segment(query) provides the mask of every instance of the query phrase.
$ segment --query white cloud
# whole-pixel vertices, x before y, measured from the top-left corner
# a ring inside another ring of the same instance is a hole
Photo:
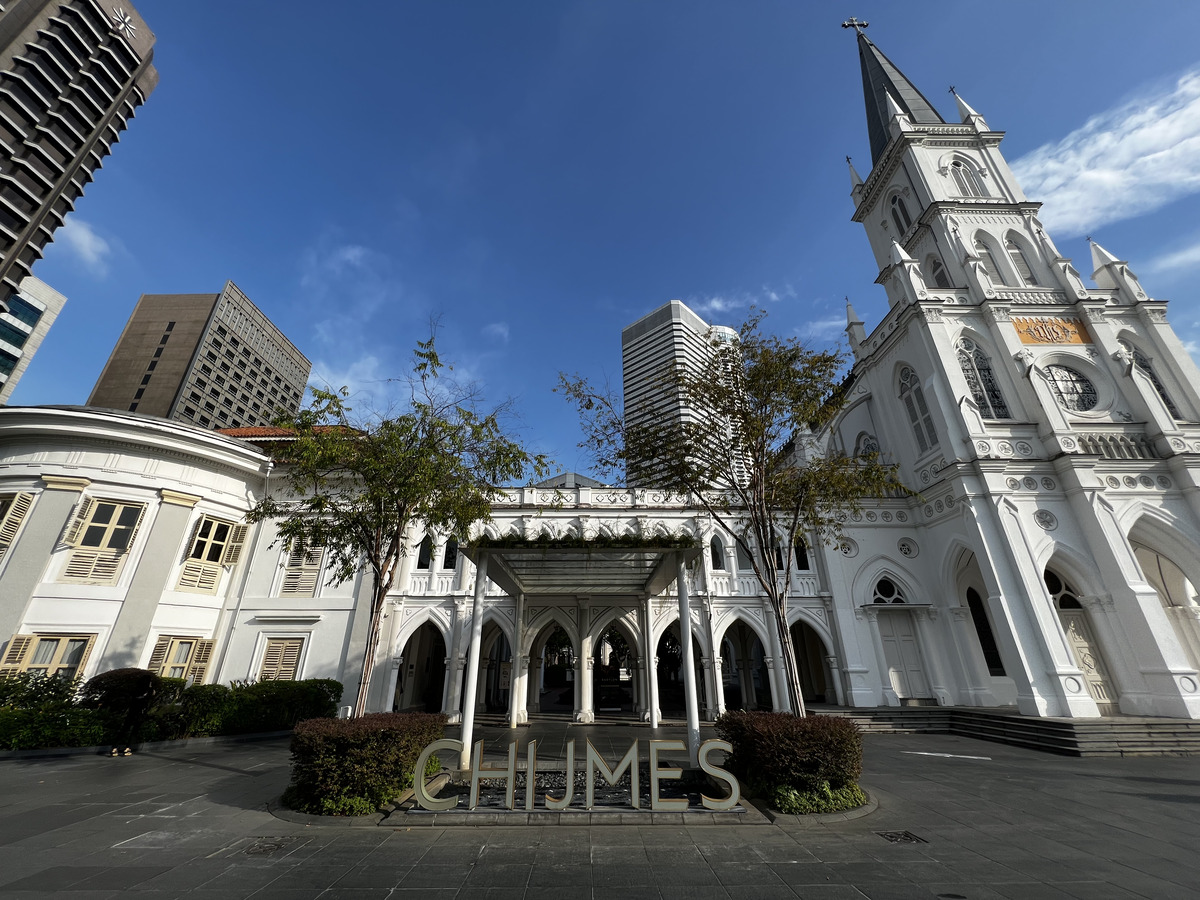
[[[55,241],[66,247],[70,254],[87,270],[98,277],[106,277],[108,270],[108,261],[113,251],[112,245],[95,231],[92,226],[85,221],[74,216],[69,216],[62,227],[55,233]]]
[[[1160,273],[1197,268],[1200,269],[1200,239],[1191,245],[1182,249],[1163,254],[1149,261],[1145,268],[1148,272]]]
[[[1057,143],[1044,145],[1011,164],[1028,197],[1044,201],[1041,219],[1048,228],[1069,235],[1082,234],[1099,226],[1146,213],[1200,190],[1200,68],[1189,71],[1167,87],[1151,90],[1095,117]]]
[[[483,329],[484,336],[492,340],[501,343],[508,343],[510,332],[507,322],[497,322],[486,325]]]
[[[786,284],[778,289],[764,284],[759,291],[744,291],[728,294],[701,295],[690,297],[683,301],[687,306],[702,316],[721,315],[741,311],[747,311],[753,306],[761,307],[768,303],[778,302],[783,299],[795,299],[797,295],[792,285]]]
[[[797,334],[804,339],[824,343],[839,340],[843,335],[846,328],[846,316],[842,314],[832,316],[822,319],[811,320],[797,330]]]

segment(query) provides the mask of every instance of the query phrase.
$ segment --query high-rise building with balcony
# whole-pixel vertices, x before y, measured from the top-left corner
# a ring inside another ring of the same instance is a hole
[[[0,11],[0,308],[15,293],[81,193],[132,117],[156,86],[158,75],[152,64],[155,37],[127,0],[101,4],[92,0],[13,0]]]
[[[215,429],[269,424],[280,411],[295,411],[300,405],[312,364],[232,282],[227,282],[221,294],[142,294],[90,396],[87,405],[138,412]]]

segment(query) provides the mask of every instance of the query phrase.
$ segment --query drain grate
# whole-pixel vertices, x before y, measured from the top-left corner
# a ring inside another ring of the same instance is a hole
[[[908,831],[883,831],[875,833],[892,843],[927,843],[927,841],[919,837]]]

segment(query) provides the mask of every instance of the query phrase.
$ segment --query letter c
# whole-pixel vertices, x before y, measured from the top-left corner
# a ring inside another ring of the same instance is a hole
[[[419,756],[414,767],[413,778],[414,797],[419,805],[426,810],[437,811],[444,811],[452,808],[458,804],[458,796],[452,796],[441,799],[436,799],[428,794],[425,789],[424,771],[429,759],[433,755],[441,751],[450,751],[456,754],[461,754],[464,745],[461,741],[453,739],[440,739],[427,746]]]

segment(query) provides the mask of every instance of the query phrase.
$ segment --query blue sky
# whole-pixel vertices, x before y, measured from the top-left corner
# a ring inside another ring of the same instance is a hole
[[[314,362],[314,377],[355,390],[360,407],[384,405],[432,317],[440,317],[439,348],[491,401],[513,398],[525,440],[567,468],[586,469],[573,413],[551,390],[561,369],[620,384],[620,329],[667,300],[679,297],[713,322],[737,325],[753,302],[768,309],[770,329],[822,342],[840,339],[847,295],[871,328],[887,309],[864,234],[852,221],[845,155],[866,175],[869,159],[856,42],[839,24],[849,13],[872,23],[868,33],[948,118],[955,114],[949,84],[1007,137],[1002,147],[1063,254],[1088,274],[1087,233],[1131,264],[1152,296],[1172,300],[1171,320],[1187,342],[1200,342],[1195,282],[1200,274],[1200,4],[1102,2],[913,3],[685,2],[626,0],[498,2],[308,2],[139,0],[137,7],[155,34],[160,84],[33,272],[70,300],[12,397],[16,404],[84,402],[140,293],[217,291],[232,278]]]

